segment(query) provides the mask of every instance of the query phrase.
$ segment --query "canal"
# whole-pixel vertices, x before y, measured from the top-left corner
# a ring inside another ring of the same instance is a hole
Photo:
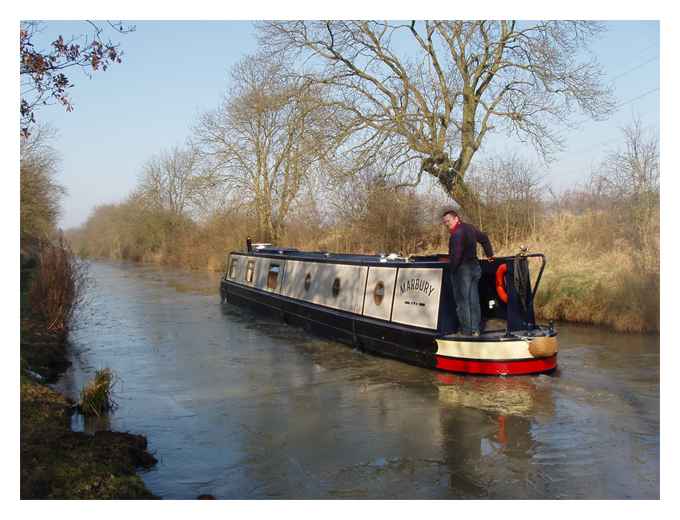
[[[71,337],[72,365],[58,386],[73,398],[98,368],[109,367],[118,375],[114,393],[119,408],[105,420],[93,425],[74,416],[74,429],[108,428],[146,435],[159,464],[141,475],[150,490],[163,498],[191,498],[208,493],[220,499],[258,498],[377,499],[497,498],[646,499],[659,498],[659,335],[622,335],[591,327],[558,325],[560,344],[559,369],[551,375],[493,378],[447,374],[365,354],[340,344],[319,339],[300,330],[218,302],[218,274],[194,273],[129,264],[94,263],[89,267],[93,284]]]

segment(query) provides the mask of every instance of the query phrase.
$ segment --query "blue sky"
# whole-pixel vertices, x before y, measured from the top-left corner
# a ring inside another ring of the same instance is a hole
[[[61,226],[67,228],[82,224],[96,204],[122,202],[134,187],[143,163],[152,155],[186,140],[200,113],[216,107],[228,88],[230,68],[245,55],[256,50],[255,30],[251,22],[212,22],[149,21],[132,23],[138,28],[135,32],[117,37],[124,51],[123,63],[90,78],[76,71],[70,77],[75,86],[70,93],[76,110],[68,114],[60,107],[46,107],[38,113],[39,121],[48,123],[59,131],[55,144],[62,157],[61,170],[58,179],[67,189]],[[604,122],[586,121],[577,131],[563,131],[566,147],[550,165],[536,164],[545,181],[559,191],[585,179],[596,164],[620,142],[620,129],[636,115],[653,131],[659,133],[659,24],[654,21],[607,22],[608,31],[593,43],[592,48],[614,86],[617,101],[622,104],[617,113]],[[531,148],[498,135],[490,142],[485,153],[513,152],[530,159],[536,156]],[[44,35],[51,38],[60,33],[66,37],[88,29],[82,22],[49,22]]]

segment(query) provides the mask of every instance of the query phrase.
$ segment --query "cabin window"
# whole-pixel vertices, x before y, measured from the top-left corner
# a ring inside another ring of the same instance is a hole
[[[229,278],[234,279],[236,276],[236,272],[238,265],[238,259],[235,258],[231,260],[229,272]]]
[[[340,278],[335,278],[335,279],[332,286],[332,293],[333,297],[337,297],[340,291]]]
[[[249,260],[247,263],[246,270],[246,274],[245,278],[247,283],[252,283],[253,279],[255,263],[255,260]]]
[[[379,281],[375,286],[373,294],[374,301],[375,305],[380,305],[382,302],[384,297],[385,289],[383,281]]]
[[[307,273],[304,281],[304,285],[305,291],[308,291],[311,285],[311,274],[309,273]]]
[[[270,264],[270,266],[267,281],[267,289],[276,289],[278,282],[278,278],[280,269],[279,264]]]

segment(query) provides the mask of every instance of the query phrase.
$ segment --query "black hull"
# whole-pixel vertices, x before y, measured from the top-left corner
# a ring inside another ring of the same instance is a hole
[[[281,319],[289,324],[302,327],[313,334],[334,340],[377,355],[396,359],[427,368],[436,368],[437,363],[435,354],[437,347],[435,342],[436,332],[401,326],[329,308],[323,307],[282,296],[223,281],[221,285],[222,301],[239,306],[245,306]]]

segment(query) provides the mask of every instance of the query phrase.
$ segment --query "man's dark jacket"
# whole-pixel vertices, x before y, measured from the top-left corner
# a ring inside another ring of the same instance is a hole
[[[472,225],[464,222],[459,222],[450,237],[449,242],[449,254],[450,270],[453,274],[463,262],[477,259],[476,245],[478,242],[482,245],[484,252],[487,257],[493,257],[493,250],[488,236]]]

